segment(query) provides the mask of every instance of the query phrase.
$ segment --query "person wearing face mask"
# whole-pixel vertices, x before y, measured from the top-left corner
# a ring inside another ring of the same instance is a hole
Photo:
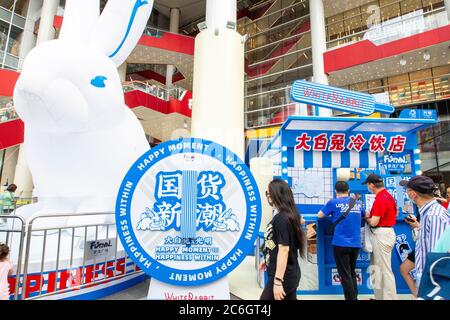
[[[372,244],[373,252],[371,258],[370,269],[372,273],[371,277],[374,290],[375,300],[393,300],[397,299],[395,278],[392,270],[391,259],[392,253],[396,240],[395,232],[393,228],[396,223],[397,211],[397,205],[395,200],[389,192],[384,187],[384,183],[382,178],[375,174],[370,174],[363,183],[367,185],[368,190],[375,195],[375,200],[370,212],[366,212],[366,222],[370,227],[370,240]]]
[[[305,233],[301,226],[302,219],[296,208],[294,198],[291,190],[288,184],[284,180],[276,179],[270,183],[266,192],[267,201],[274,209],[275,213],[265,232],[265,240],[263,250],[265,257],[265,261],[260,264],[259,269],[261,272],[267,270],[268,276],[268,281],[261,295],[260,300],[297,300],[296,291],[300,281],[301,273],[298,258],[298,254],[304,259],[306,248],[306,240]]]
[[[434,249],[439,239],[446,229],[450,224],[450,215],[447,210],[435,200],[434,195],[435,186],[434,182],[431,178],[423,176],[415,176],[408,181],[402,180],[399,184],[406,188],[406,192],[408,196],[418,207],[420,216],[420,224],[417,225],[418,231],[415,253],[415,265],[417,276],[416,285],[419,287],[421,277],[425,267],[427,254]]]

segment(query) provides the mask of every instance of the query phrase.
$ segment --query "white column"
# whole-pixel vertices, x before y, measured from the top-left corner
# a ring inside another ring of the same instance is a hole
[[[28,0],[26,15],[26,21],[24,29],[22,36],[20,51],[19,56],[19,70],[21,70],[23,65],[24,60],[27,55],[36,44],[37,37],[34,33],[34,29],[36,21],[38,17],[37,16],[39,10],[42,6],[42,0]]]
[[[314,82],[322,84],[328,85],[328,78],[324,70],[324,54],[327,50],[326,38],[325,19],[324,6],[322,0],[310,0],[309,3],[310,9],[311,31],[312,50],[313,72]],[[332,111],[328,109],[319,108],[319,116],[332,116]]]
[[[170,29],[169,31],[173,33],[178,33],[179,31],[180,15],[180,9],[178,8],[171,8],[170,13]],[[176,67],[172,65],[168,65],[167,67],[166,76],[166,88],[169,90],[173,83],[173,76],[175,68]]]
[[[250,168],[253,175],[258,185],[258,187],[262,201],[262,215],[260,229],[259,231],[264,232],[267,226],[272,218],[272,208],[266,200],[265,192],[268,188],[269,183],[273,180],[274,165],[272,160],[267,158],[252,158],[250,161]]]
[[[44,0],[41,13],[41,17],[39,27],[39,31],[36,43],[38,44],[55,38],[55,30],[53,26],[54,18],[56,14],[59,3],[59,0]],[[25,157],[23,145],[21,144],[16,169],[14,182],[18,187],[17,194],[23,197],[31,197],[33,192],[33,185],[31,173],[28,167]]]
[[[33,183],[31,173],[27,164],[25,153],[24,147],[23,143],[20,147],[19,152],[14,178],[14,182],[18,188],[15,195],[20,195],[21,197],[28,198],[32,198],[33,188]]]
[[[450,22],[450,0],[444,0],[445,5],[446,9],[449,22]]]
[[[237,6],[236,1],[232,0],[219,0],[221,1],[213,0],[207,0],[206,19],[206,23],[209,29],[214,29],[218,28],[220,29],[225,28],[228,21],[236,23],[237,19]]]
[[[56,33],[53,24],[55,16],[56,15],[59,3],[59,0],[44,0],[42,8],[41,17],[39,25],[39,31],[37,39],[37,44],[50,40],[54,39]]]
[[[196,39],[194,61],[193,107],[192,122],[192,137],[202,138],[214,141],[227,147],[243,159],[245,154],[244,149],[244,49],[245,45],[240,34],[234,30],[226,27],[228,21],[236,22],[236,0],[208,0],[207,4],[206,19],[207,29],[200,32]]]
[[[244,143],[244,50],[245,44],[240,34],[234,30],[226,27],[227,21],[236,22],[237,5],[236,0],[207,0],[206,21],[207,29],[200,32],[195,41],[193,96],[192,123],[192,137],[211,140],[225,146],[243,159],[245,154]],[[210,291],[218,293],[219,297],[224,296],[229,297],[228,276],[211,284]]]

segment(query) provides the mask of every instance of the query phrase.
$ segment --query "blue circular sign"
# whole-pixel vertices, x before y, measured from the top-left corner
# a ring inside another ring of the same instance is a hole
[[[247,166],[229,149],[208,140],[191,138],[165,142],[145,153],[132,165],[121,184],[116,203],[116,222],[119,237],[126,252],[143,271],[160,281],[179,286],[199,286],[216,281],[235,269],[252,250],[259,231],[261,216],[261,200],[256,182]]]

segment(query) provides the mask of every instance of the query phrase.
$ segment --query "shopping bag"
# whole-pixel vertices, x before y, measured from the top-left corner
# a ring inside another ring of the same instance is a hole
[[[371,243],[370,233],[372,232],[368,224],[365,224],[364,227],[361,227],[361,236],[362,246],[362,250],[368,253],[372,253],[373,252],[372,241]]]
[[[450,253],[434,253],[432,252],[427,254],[426,265],[421,278],[418,295],[418,300],[450,300]]]

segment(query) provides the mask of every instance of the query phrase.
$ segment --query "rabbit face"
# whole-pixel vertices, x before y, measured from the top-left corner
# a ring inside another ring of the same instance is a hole
[[[14,96],[15,103],[18,112],[28,128],[43,132],[80,132],[100,130],[117,127],[125,117],[127,111],[117,67],[123,63],[135,46],[142,34],[152,10],[153,0],[109,0],[101,15],[99,11],[99,0],[66,0],[64,20],[59,39],[46,42],[33,49],[26,58],[21,75],[16,85]]]
[[[44,43],[31,51],[26,60],[22,74],[17,83],[14,96],[18,113],[29,127],[40,131],[57,132],[73,132],[97,130],[115,126],[123,119],[124,99],[120,79],[114,63],[98,49],[87,52],[77,45],[57,40]]]

